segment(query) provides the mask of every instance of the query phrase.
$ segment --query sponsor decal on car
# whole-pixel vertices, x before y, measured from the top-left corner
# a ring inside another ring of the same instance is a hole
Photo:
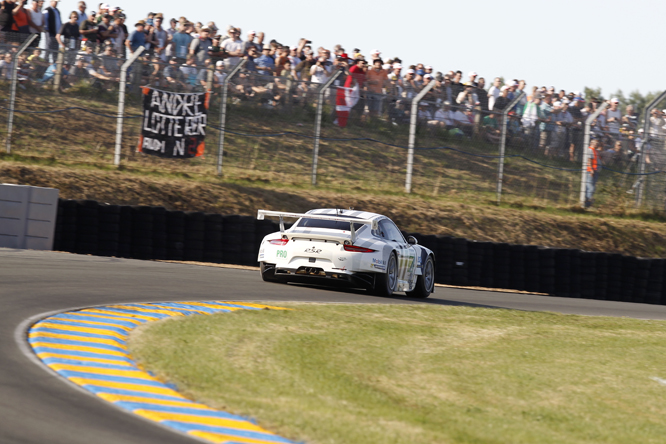
[[[382,270],[382,271],[386,269],[386,266],[384,265],[376,264],[374,263],[369,265],[373,268],[379,269],[377,270]]]
[[[281,258],[287,258],[287,254],[288,254],[286,250],[277,250],[276,253],[276,257]]]
[[[386,265],[386,261],[381,259],[373,258],[372,257],[372,262],[373,264],[384,265],[384,266]]]
[[[345,261],[348,259],[345,257],[339,257],[338,260],[341,261]]]
[[[318,249],[314,246],[310,248],[303,250],[307,253],[312,253],[317,254],[321,253],[322,250],[320,249]]]

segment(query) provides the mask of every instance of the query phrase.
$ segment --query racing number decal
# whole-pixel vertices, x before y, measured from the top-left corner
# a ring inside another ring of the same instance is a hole
[[[285,250],[277,250],[276,255],[277,258],[287,258],[287,251]]]

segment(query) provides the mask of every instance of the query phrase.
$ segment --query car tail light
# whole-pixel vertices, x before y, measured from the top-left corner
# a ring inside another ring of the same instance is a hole
[[[290,239],[274,239],[272,240],[268,240],[269,243],[273,245],[278,245],[283,246],[287,244],[289,240]]]
[[[372,249],[351,245],[344,245],[344,249],[345,251],[354,252],[369,253],[377,251]]]

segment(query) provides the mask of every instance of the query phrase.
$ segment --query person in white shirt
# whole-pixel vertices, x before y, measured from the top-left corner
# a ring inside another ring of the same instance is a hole
[[[237,28],[233,28],[228,31],[230,38],[224,40],[221,44],[221,48],[227,51],[231,56],[224,60],[226,68],[229,69],[237,65],[243,55],[243,42],[240,38],[240,30]]]
[[[607,111],[606,115],[606,119],[608,130],[612,138],[617,139],[619,138],[622,118],[622,114],[619,108],[619,100],[616,98],[612,98],[610,101],[610,105]]]
[[[454,126],[454,123],[451,117],[450,102],[444,101],[440,109],[436,111],[434,118],[435,119],[428,122],[429,125],[444,127],[445,128]]]
[[[495,102],[500,95],[501,79],[498,77],[496,77],[493,82],[493,85],[489,88],[488,93],[488,109],[493,110]]]
[[[41,34],[44,30],[44,17],[42,13],[43,0],[32,0],[31,8],[25,10],[29,13],[30,27],[30,32],[38,36],[31,42],[30,47],[38,47],[41,39]]]

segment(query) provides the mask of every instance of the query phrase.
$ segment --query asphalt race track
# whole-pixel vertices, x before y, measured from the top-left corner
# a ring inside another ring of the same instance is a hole
[[[624,316],[645,319],[666,319],[666,306],[563,298],[437,287],[435,295],[424,301],[414,301],[403,297],[385,298],[371,296],[359,291],[327,290],[309,286],[269,284],[263,282],[255,271],[133,260],[84,256],[61,253],[0,249],[0,443],[99,444],[193,443],[193,439],[173,432],[156,424],[126,413],[74,386],[50,371],[31,354],[24,338],[25,329],[33,322],[49,313],[104,304],[127,302],[185,301],[208,300],[266,301],[274,303],[281,301],[339,302],[352,303],[421,303],[535,310],[588,315]]]

